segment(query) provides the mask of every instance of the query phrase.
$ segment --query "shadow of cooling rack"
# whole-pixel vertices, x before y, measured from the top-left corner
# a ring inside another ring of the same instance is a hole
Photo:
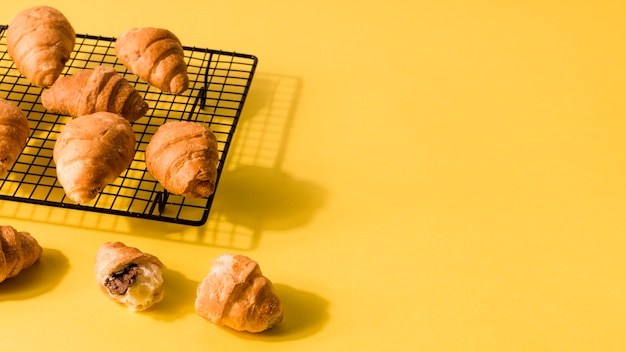
[[[206,223],[213,201],[213,196],[195,199],[169,194],[146,171],[144,157],[145,149],[151,137],[162,124],[171,120],[189,120],[207,124],[217,136],[219,156],[217,188],[226,159],[257,65],[257,58],[250,55],[184,46],[191,87],[181,95],[163,94],[127,71],[114,54],[115,38],[78,34],[74,51],[63,74],[70,75],[81,69],[104,65],[112,66],[137,89],[151,108],[145,116],[132,124],[138,141],[135,158],[129,168],[116,180],[105,188],[96,199],[86,205],[78,205],[67,198],[57,179],[52,153],[56,139],[69,117],[47,112],[40,102],[42,89],[34,86],[18,72],[7,52],[6,41],[6,26],[0,26],[0,98],[8,100],[20,107],[27,115],[31,129],[31,135],[24,150],[10,171],[0,179],[0,200],[17,202],[161,221],[175,224],[201,225]]]
[[[301,87],[300,79],[295,77],[261,72],[257,72],[249,93],[245,108],[240,118],[237,133],[234,137],[229,152],[228,160],[223,169],[219,188],[216,192],[215,200],[206,223],[200,227],[193,227],[164,229],[158,238],[181,242],[225,248],[232,250],[252,250],[258,246],[264,233],[268,231],[283,231],[305,225],[323,204],[326,194],[321,187],[312,182],[295,178],[282,168]],[[133,234],[142,235],[144,229],[129,229]]]
[[[319,186],[311,182],[294,178],[282,168],[301,87],[300,78],[259,72],[255,76],[237,134],[234,139],[228,163],[223,171],[221,188],[218,192],[201,241],[208,242],[215,246],[248,250],[257,247],[263,233],[267,231],[283,231],[305,225],[322,205],[325,197],[325,191]]]

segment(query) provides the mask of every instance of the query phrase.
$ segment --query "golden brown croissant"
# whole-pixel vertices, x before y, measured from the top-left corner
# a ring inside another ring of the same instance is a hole
[[[75,31],[65,16],[58,10],[48,6],[37,6],[22,11],[11,21],[7,31],[7,50],[16,65],[17,69],[35,85],[39,87],[46,87],[52,85],[62,72],[74,48],[76,37]]]
[[[218,159],[217,140],[210,128],[199,122],[181,121],[170,121],[160,126],[147,145],[145,156],[147,170],[168,192],[189,197],[205,197],[211,195],[214,191],[217,174],[216,168]]]
[[[197,295],[195,303],[195,308],[198,315],[219,326],[226,326],[239,331],[262,332],[280,323],[283,318],[283,306],[270,281],[262,274],[258,263],[243,255],[224,254],[214,260],[210,271],[197,288]]]
[[[64,189],[69,198],[79,204],[84,204],[94,198],[108,184],[115,180],[124,170],[130,166],[135,154],[135,135],[129,121],[117,114],[106,112],[98,112],[73,119],[66,124],[56,140],[53,152],[53,156],[56,166],[57,179]]]
[[[170,31],[162,28],[144,27],[132,29],[124,33],[116,40],[115,47],[116,55],[127,69],[145,81],[165,92],[180,94],[188,88],[189,82],[182,44],[178,38]]]
[[[132,123],[144,115],[148,109],[148,105],[131,84],[111,67],[98,66],[93,69],[83,69],[70,76],[60,78],[47,90],[42,93],[42,105],[51,112],[77,117],[100,111],[106,111],[122,115]]]
[[[30,267],[34,264],[41,258],[43,251],[36,239],[26,232],[19,232],[10,226],[0,226],[0,282],[10,278],[14,277],[24,270]]]
[[[8,101],[0,98],[0,175],[2,175],[10,169],[15,162],[26,145],[30,132],[29,123],[25,114],[19,107],[14,105]]]
[[[127,246],[120,242],[106,242],[96,252],[95,274],[99,287],[103,293],[116,302],[126,305],[131,311],[143,311],[161,301],[164,295],[163,286],[162,270],[164,266],[158,258],[148,253],[144,253],[136,248]]]

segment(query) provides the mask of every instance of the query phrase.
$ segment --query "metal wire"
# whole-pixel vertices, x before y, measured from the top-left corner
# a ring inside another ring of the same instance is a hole
[[[82,34],[78,34],[74,51],[62,75],[71,75],[79,70],[103,65],[113,67],[131,83],[149,105],[150,109],[146,115],[133,123],[137,144],[135,158],[128,169],[100,193],[96,199],[86,205],[79,205],[68,199],[56,178],[56,171],[52,155],[54,144],[63,127],[72,118],[48,112],[40,103],[42,89],[34,86],[18,72],[7,52],[6,41],[6,26],[0,26],[0,97],[14,103],[26,113],[31,127],[31,134],[24,150],[10,171],[0,179],[0,200],[22,202],[190,225],[202,225],[207,221],[214,195],[204,198],[188,198],[167,193],[163,188],[146,170],[144,156],[148,142],[159,126],[168,121],[179,120],[197,121],[208,125],[217,137],[219,153],[217,187],[233,136],[257,66],[257,58],[251,55],[185,46],[184,50],[190,81],[190,88],[181,95],[162,93],[128,71],[117,59],[114,52],[115,38]]]

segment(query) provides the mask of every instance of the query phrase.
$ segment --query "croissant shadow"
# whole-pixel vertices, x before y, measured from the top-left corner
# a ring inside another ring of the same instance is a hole
[[[50,291],[59,284],[68,271],[70,266],[68,258],[61,252],[55,249],[44,248],[42,258],[31,267],[26,269],[14,277],[6,280],[0,284],[0,301],[21,300],[32,298]]]
[[[312,335],[320,331],[329,318],[328,309],[329,302],[321,297],[313,293],[300,290],[287,285],[275,283],[274,286],[283,304],[284,310],[283,322],[264,332],[256,333],[239,332],[228,328],[222,328],[241,338],[269,342],[278,342],[302,339]]]
[[[250,247],[255,247],[258,242],[258,238],[263,231],[284,231],[305,225],[325,203],[326,191],[320,186],[312,182],[298,179],[279,169],[251,166],[243,166],[225,172],[218,195],[212,207],[216,213],[220,214],[231,223],[251,230],[255,237]]]

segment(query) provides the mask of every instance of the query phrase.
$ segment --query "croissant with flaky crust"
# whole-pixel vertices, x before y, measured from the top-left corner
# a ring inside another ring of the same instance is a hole
[[[57,9],[47,6],[36,6],[19,12],[11,22],[7,30],[6,38],[7,42],[7,50],[18,70],[22,74],[38,87],[46,87],[52,85],[60,75],[69,59],[75,45],[76,35],[74,30],[67,18]]]
[[[82,116],[71,120],[64,126],[55,143],[53,151],[53,159],[56,165],[57,178],[69,198],[79,204],[87,203],[97,196],[107,185],[119,177],[130,165],[134,158],[136,141],[134,133],[129,121],[121,116],[110,112],[98,112]]]
[[[147,170],[168,192],[192,198],[205,197],[210,195],[214,192],[217,175],[218,154],[216,137],[209,127],[199,122],[183,121],[170,121],[160,126],[156,132],[151,138],[145,152],[145,158]]]
[[[41,98],[43,107],[52,112],[77,117],[94,113],[100,111],[106,111],[118,114],[132,122],[142,117],[148,111],[148,106],[136,89],[112,67],[98,66],[93,69],[83,69],[72,75],[59,78],[50,88],[44,91]]]
[[[177,36],[167,29],[148,27],[134,28],[120,35],[115,44],[116,55],[127,69],[145,81],[165,92],[176,94],[181,94],[189,87],[189,81],[183,47]]]
[[[38,243],[36,239],[26,232],[19,232],[10,226],[0,226],[0,282],[18,275],[19,273],[35,264],[41,257],[43,252],[42,248]]]
[[[17,106],[6,100],[0,98],[0,175],[2,175],[10,169],[13,165],[26,145],[30,132],[29,123],[25,113]]]
[[[163,263],[155,256],[141,251],[137,248],[128,246],[120,242],[105,242],[98,250],[96,254],[95,273],[100,290],[107,296],[114,301],[124,305],[132,311],[142,311],[147,309],[162,300],[164,295],[163,286],[163,280],[161,271],[164,267]]]
[[[226,326],[238,331],[261,332],[271,328],[283,320],[283,306],[270,280],[263,275],[257,262],[243,255],[225,254],[215,259],[209,273],[198,286],[195,308],[198,315],[219,326]]]

